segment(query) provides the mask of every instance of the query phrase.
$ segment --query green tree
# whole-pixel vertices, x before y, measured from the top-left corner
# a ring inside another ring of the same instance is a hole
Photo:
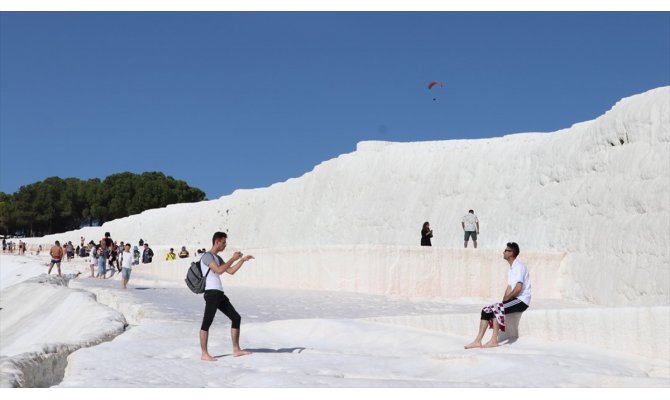
[[[139,213],[147,209],[163,207],[174,203],[202,201],[206,195],[199,189],[190,187],[186,182],[167,176],[160,172],[146,172],[140,175],[127,172],[109,175],[103,182],[96,178],[85,181],[75,178],[49,177],[43,181],[21,187],[17,192],[10,195],[0,192],[0,229],[7,234],[22,232],[31,236],[35,236],[75,229],[84,224],[91,224],[95,219],[101,223]]]

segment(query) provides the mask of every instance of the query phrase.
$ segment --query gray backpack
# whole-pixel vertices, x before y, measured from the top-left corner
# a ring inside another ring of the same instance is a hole
[[[203,277],[200,265],[200,261],[193,261],[187,271],[186,277],[185,281],[187,286],[193,293],[197,294],[204,293],[206,285],[206,280],[207,276],[211,270],[211,268],[208,268],[207,272]]]

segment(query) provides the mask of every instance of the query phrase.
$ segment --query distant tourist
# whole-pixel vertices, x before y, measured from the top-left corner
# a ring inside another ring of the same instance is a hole
[[[105,245],[104,246],[104,241],[101,241],[97,251],[98,272],[99,273],[95,276],[102,279],[106,279],[106,267],[107,263],[106,252],[104,249]]]
[[[433,233],[431,229],[430,230],[430,226],[429,222],[424,222],[421,232],[421,246],[432,246],[431,241],[432,236],[433,238]]]
[[[144,248],[142,256],[142,262],[146,264],[147,263],[151,263],[154,255],[154,254],[151,248],[150,250],[149,244],[145,242],[144,244]]]
[[[251,352],[242,350],[239,344],[241,318],[223,291],[220,275],[226,272],[232,275],[236,273],[246,261],[255,258],[250,255],[242,257],[242,253],[238,251],[225,263],[217,254],[225,249],[227,242],[227,234],[223,232],[215,232],[211,241],[213,245],[210,251],[205,253],[200,262],[201,272],[206,278],[206,283],[204,295],[205,309],[200,332],[201,359],[207,361],[217,361],[208,352],[208,332],[217,310],[223,312],[231,321],[231,335],[234,357],[251,354]]]
[[[171,261],[176,259],[176,254],[174,252],[173,248],[170,248],[170,250],[168,254],[166,256],[166,261]]]
[[[42,250],[42,246],[41,243],[38,247],[36,254],[39,255]]]
[[[143,248],[144,242],[144,241],[141,237],[139,240],[139,247],[142,248]]]
[[[78,255],[79,257],[83,258],[88,256],[87,247],[84,245],[83,245],[79,248]]]
[[[5,237],[3,237],[2,242],[2,249],[4,253],[7,249],[7,242]]]
[[[139,265],[140,261],[140,257],[141,255],[139,250],[137,246],[134,246],[133,249],[133,265]]]
[[[116,243],[113,243],[110,249],[109,250],[109,257],[108,257],[110,269],[113,271],[115,267],[118,272],[121,272],[121,267],[119,262],[119,258],[122,256],[119,253],[123,251],[123,248],[119,248]]]
[[[49,269],[47,274],[50,274],[52,269],[54,265],[57,265],[58,271],[58,276],[62,276],[61,269],[61,261],[64,254],[59,241],[55,240],[55,245],[51,247],[50,252],[51,260]]]
[[[67,256],[67,261],[74,259],[75,250],[73,245],[71,241],[68,241],[67,246],[66,244]]]
[[[481,317],[479,331],[477,336],[473,342],[465,346],[465,349],[484,347],[494,347],[498,346],[497,338],[499,330],[505,331],[505,319],[507,314],[522,312],[528,308],[531,298],[531,284],[528,271],[524,263],[517,259],[520,251],[518,244],[514,242],[508,242],[503,253],[503,258],[509,263],[510,267],[508,271],[507,286],[501,303],[497,303],[483,308],[481,312]],[[482,345],[482,339],[488,327],[493,328],[493,333],[491,338],[486,344]]]
[[[468,242],[470,237],[472,237],[474,248],[477,248],[477,236],[479,233],[479,222],[477,217],[472,209],[462,218],[462,225],[464,232],[464,247],[467,248]]]
[[[189,252],[187,251],[185,246],[182,246],[181,250],[179,254],[179,258],[188,258],[189,256]]]
[[[133,262],[133,256],[130,250],[131,247],[129,243],[124,246],[124,250],[121,257],[122,275],[122,288],[127,290],[127,285],[131,274]]]
[[[114,242],[111,237],[110,232],[105,232],[103,240],[104,240],[106,248],[109,250],[111,250],[114,243]]]
[[[95,269],[97,265],[97,249],[94,242],[91,240],[88,245],[89,247],[89,252],[90,258],[89,265],[91,273],[91,277],[95,277]]]

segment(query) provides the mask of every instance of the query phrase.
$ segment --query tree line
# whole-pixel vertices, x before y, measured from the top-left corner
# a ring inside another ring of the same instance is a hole
[[[13,194],[0,193],[0,231],[5,235],[21,234],[34,237],[76,229],[88,225],[100,225],[104,222],[140,213],[148,209],[164,207],[170,204],[201,201],[205,199],[205,193],[201,190],[190,186],[184,181],[175,179],[160,172],[145,172],[140,175],[127,172],[107,176],[103,181],[97,178],[86,180],[71,178],[50,177],[42,181],[24,186]]]

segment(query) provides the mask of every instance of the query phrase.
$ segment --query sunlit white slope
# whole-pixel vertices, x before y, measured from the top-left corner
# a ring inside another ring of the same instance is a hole
[[[116,239],[136,241],[141,237],[153,243],[176,247],[185,243],[206,248],[214,230],[227,230],[236,247],[261,248],[355,244],[419,245],[421,223],[429,220],[434,230],[434,246],[462,247],[461,217],[470,209],[474,209],[481,223],[480,248],[502,249],[506,241],[517,241],[523,250],[567,252],[563,267],[563,296],[608,305],[665,305],[669,303],[670,264],[670,87],[663,87],[621,100],[601,117],[552,133],[524,133],[489,139],[401,143],[359,142],[356,151],[322,163],[305,175],[261,189],[240,190],[214,201],[171,206],[107,223],[101,228],[91,228],[41,239],[79,239],[79,234],[97,239],[110,230]]]

